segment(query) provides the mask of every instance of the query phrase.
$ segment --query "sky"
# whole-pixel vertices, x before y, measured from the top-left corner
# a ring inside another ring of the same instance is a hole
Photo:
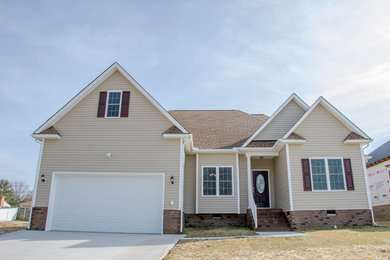
[[[39,147],[30,134],[112,63],[117,61],[158,101],[167,109],[237,109],[250,113],[272,114],[285,99],[294,92],[311,105],[319,96],[323,96],[374,139],[365,152],[372,151],[390,138],[390,1],[339,0],[335,1],[254,1],[241,0],[217,1],[27,1],[1,0],[0,8],[0,112],[0,177],[15,181],[24,181],[32,187],[38,160]]]

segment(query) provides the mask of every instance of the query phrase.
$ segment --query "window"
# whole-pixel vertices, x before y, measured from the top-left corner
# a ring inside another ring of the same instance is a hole
[[[326,190],[345,190],[345,180],[342,159],[310,159],[312,179],[313,190],[319,190],[317,191]]]
[[[108,92],[107,103],[106,117],[118,117],[120,116],[121,98],[121,92]]]
[[[232,167],[203,167],[203,196],[229,196],[233,195],[233,185],[232,178],[233,180],[232,171]]]

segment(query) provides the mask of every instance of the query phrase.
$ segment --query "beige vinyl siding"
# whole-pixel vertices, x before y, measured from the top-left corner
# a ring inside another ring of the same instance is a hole
[[[172,125],[141,93],[118,72],[115,72],[55,124],[55,128],[60,132],[62,140],[46,140],[44,146],[40,173],[45,174],[47,179],[46,183],[38,182],[36,206],[47,206],[49,197],[52,172],[59,171],[88,172],[115,172],[138,173],[165,173],[165,209],[178,209],[179,187],[179,146],[179,140],[166,140],[162,139],[162,133]],[[97,118],[99,91],[116,90],[131,91],[129,114],[129,118]],[[111,159],[105,158],[105,154],[109,152],[113,155]],[[169,178],[175,176],[175,184],[171,184]],[[174,201],[174,205],[171,205],[170,201]],[[101,195],[104,196],[104,190]]]
[[[239,175],[240,185],[240,213],[246,213],[248,206],[248,189],[247,160],[246,156],[240,154],[239,159],[239,171],[240,177]]]
[[[368,209],[368,204],[360,148],[359,144],[344,144],[343,140],[348,135],[351,130],[347,129],[340,121],[331,114],[321,104],[312,111],[312,112],[302,123],[295,132],[306,138],[306,142],[302,145],[290,145],[290,160],[292,179],[294,210],[343,209]],[[303,191],[303,185],[301,159],[310,157],[339,157],[351,159],[355,191]]]
[[[195,214],[196,212],[196,160],[196,156],[194,155],[186,155],[185,160],[184,181],[184,213],[191,214]]]
[[[237,202],[237,196],[236,173],[236,154],[199,154],[198,190],[198,213],[238,213]],[[231,166],[233,175],[233,196],[203,196],[202,187],[202,166]]]
[[[286,149],[284,148],[279,152],[279,156],[274,158],[274,170],[275,192],[275,207],[277,208],[281,208],[285,211],[289,211],[290,209],[290,200],[289,196],[288,177],[287,166],[286,153]]]
[[[269,176],[270,184],[269,191],[271,195],[271,207],[274,208],[275,206],[275,198],[274,177],[273,160],[271,159],[251,159],[251,163],[252,171],[255,170],[269,170]]]
[[[284,134],[288,132],[288,131],[302,116],[306,112],[292,99],[277,115],[253,140],[276,140],[281,138]]]

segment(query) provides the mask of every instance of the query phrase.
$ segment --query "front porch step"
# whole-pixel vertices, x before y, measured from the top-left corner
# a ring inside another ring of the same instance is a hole
[[[290,231],[292,230],[289,222],[285,214],[282,209],[257,209],[258,228],[254,229],[257,231]]]

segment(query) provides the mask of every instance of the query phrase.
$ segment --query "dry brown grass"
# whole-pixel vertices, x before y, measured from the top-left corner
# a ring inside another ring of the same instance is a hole
[[[200,227],[202,228],[194,227],[188,227],[184,229],[184,234],[186,234],[186,237],[216,237],[235,236],[246,236],[257,235],[257,233],[247,227]]]
[[[0,222],[0,235],[3,234],[19,230],[26,229],[28,225],[28,222],[26,221],[10,221],[8,222]]]
[[[243,238],[220,240],[203,240],[181,241],[169,252],[165,259],[284,259],[386,259],[390,259],[390,228],[381,228],[365,227],[363,228],[352,228],[337,230],[321,230],[305,231],[308,236],[297,237],[251,238]]]

